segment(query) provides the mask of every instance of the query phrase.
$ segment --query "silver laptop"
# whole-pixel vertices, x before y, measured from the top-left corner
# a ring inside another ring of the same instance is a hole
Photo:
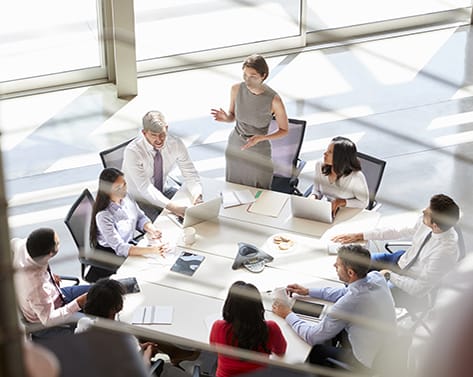
[[[220,208],[221,200],[220,196],[218,198],[193,206],[186,208],[185,214],[183,218],[171,213],[167,216],[172,220],[178,225],[183,228],[192,226],[205,221],[218,217]]]
[[[291,203],[292,213],[293,217],[298,217],[322,222],[327,223],[332,223],[333,220],[331,202],[324,200],[317,200],[299,196],[291,195]]]

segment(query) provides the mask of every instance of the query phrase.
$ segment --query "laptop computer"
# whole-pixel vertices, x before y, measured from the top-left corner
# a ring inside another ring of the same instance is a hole
[[[298,217],[322,222],[327,223],[332,223],[333,219],[332,212],[331,202],[324,200],[317,200],[299,196],[291,195],[291,203],[292,213],[293,217]]]
[[[211,219],[217,217],[218,217],[221,203],[221,198],[220,197],[204,202],[194,206],[188,207],[183,218],[172,213],[168,213],[168,217],[179,226],[183,228],[189,227]]]

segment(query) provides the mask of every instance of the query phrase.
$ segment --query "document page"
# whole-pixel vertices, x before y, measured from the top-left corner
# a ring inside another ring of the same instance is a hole
[[[254,203],[249,207],[248,211],[252,213],[273,217],[278,217],[287,200],[287,196],[283,194],[271,191],[264,191],[259,195]]]

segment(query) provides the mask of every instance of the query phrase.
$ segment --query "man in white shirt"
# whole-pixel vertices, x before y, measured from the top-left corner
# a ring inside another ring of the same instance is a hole
[[[393,300],[385,278],[378,272],[368,272],[370,265],[370,252],[359,244],[340,246],[335,266],[339,279],[348,285],[337,288],[332,287],[322,288],[306,288],[296,284],[287,285],[288,293],[317,298],[328,301],[334,302],[329,311],[319,322],[308,322],[300,318],[290,309],[289,304],[277,299],[273,304],[273,312],[284,319],[298,335],[313,347],[308,359],[311,363],[326,366],[334,366],[330,363],[329,358],[335,359],[348,364],[360,371],[372,368],[384,348],[395,332],[395,313]],[[346,341],[342,343],[340,348],[326,343],[347,337]]]
[[[397,306],[421,310],[428,304],[428,293],[437,286],[442,277],[453,269],[459,257],[458,236],[453,226],[458,222],[460,210],[454,200],[444,194],[438,194],[431,197],[429,206],[423,210],[423,214],[414,226],[397,229],[376,229],[362,233],[344,234],[333,237],[333,241],[344,243],[358,242],[364,240],[387,240],[412,238],[412,245],[406,250],[401,250],[394,253],[377,253],[372,255],[372,267],[379,270],[384,275],[389,277],[393,296]]]
[[[143,118],[143,128],[139,136],[127,146],[124,152],[124,159],[122,169],[128,184],[128,190],[151,220],[154,220],[164,207],[179,216],[184,216],[186,207],[178,204],[171,200],[177,190],[169,182],[169,174],[177,165],[185,181],[185,186],[190,194],[192,203],[196,204],[202,201],[202,188],[199,176],[184,144],[179,138],[168,133],[168,126],[162,113],[158,111],[149,111]]]
[[[15,285],[19,306],[25,320],[30,323],[40,323],[46,326],[55,326],[81,310],[85,304],[89,285],[70,286],[59,288],[60,278],[51,272],[48,261],[59,252],[59,239],[57,233],[51,228],[39,228],[32,232],[27,239],[14,238],[10,241],[13,253],[13,264],[16,270],[15,277]],[[72,333],[72,328],[54,327],[39,331],[32,334],[37,338],[45,338],[64,333]]]

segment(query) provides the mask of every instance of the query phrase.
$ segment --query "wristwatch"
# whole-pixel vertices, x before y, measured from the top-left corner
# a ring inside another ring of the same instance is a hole
[[[384,272],[384,277],[386,281],[389,281],[391,277],[391,273],[390,272],[386,272],[385,274]]]

